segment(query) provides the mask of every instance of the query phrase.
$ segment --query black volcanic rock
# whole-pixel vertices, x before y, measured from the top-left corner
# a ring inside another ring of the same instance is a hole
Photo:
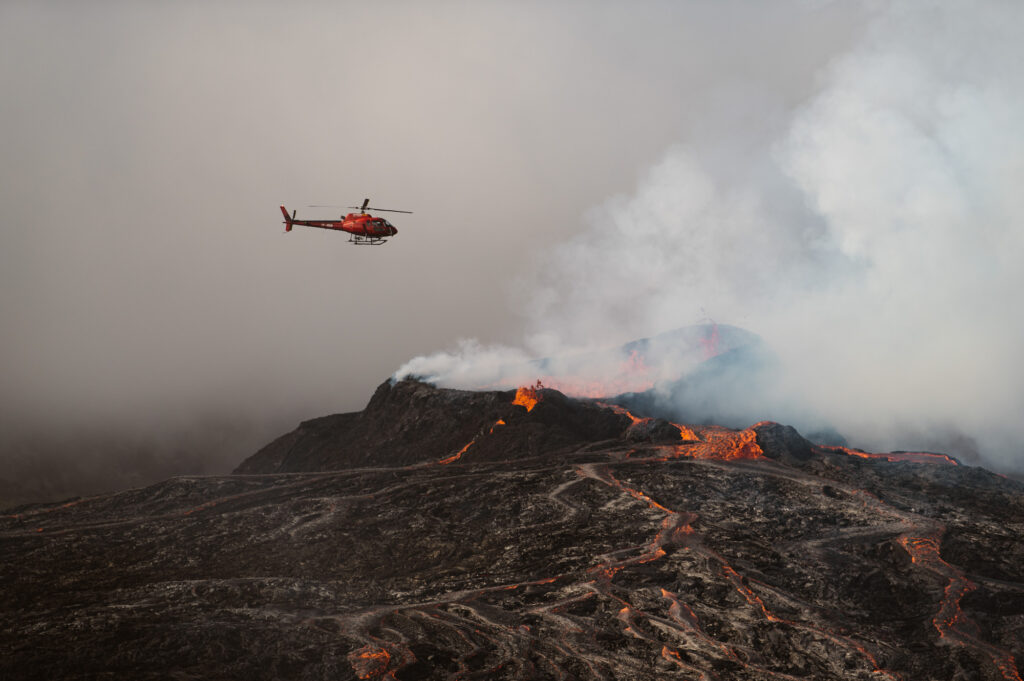
[[[813,447],[811,443],[800,435],[794,427],[771,422],[763,422],[753,426],[756,436],[756,440],[766,457],[787,463],[801,463],[810,460],[814,455]]]
[[[261,679],[820,679],[1018,679],[1024,609],[1024,486],[982,470],[944,463],[891,462],[816,448],[787,426],[763,422],[741,432],[691,425],[695,440],[672,439],[666,422],[636,420],[605,407],[541,389],[534,409],[512,404],[514,392],[465,393],[409,381],[382,385],[363,412],[311,420],[248,459],[233,476],[175,478],[150,487],[67,502],[9,509],[0,521],[0,679],[174,678]],[[722,460],[739,452],[756,459]]]
[[[557,391],[541,389],[542,400],[529,413],[524,407],[512,404],[515,391],[478,392],[437,388],[419,381],[407,379],[399,382],[387,381],[380,385],[363,412],[328,416],[303,422],[298,429],[279,438],[242,463],[234,472],[238,474],[337,470],[372,465],[399,466],[437,461],[457,452],[468,443],[475,440],[476,458],[490,460],[554,450],[572,445],[617,437],[630,425],[629,419],[592,404],[569,399]],[[519,427],[506,429],[494,428],[499,420]]]
[[[673,444],[681,441],[681,434],[678,427],[663,419],[657,418],[645,418],[632,424],[625,433],[625,438],[631,442],[647,442]]]

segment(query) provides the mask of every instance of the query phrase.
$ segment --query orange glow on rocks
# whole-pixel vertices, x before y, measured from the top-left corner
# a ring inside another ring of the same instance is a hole
[[[348,658],[353,670],[359,679],[370,679],[381,675],[387,670],[391,656],[385,649],[368,645],[349,654]]]

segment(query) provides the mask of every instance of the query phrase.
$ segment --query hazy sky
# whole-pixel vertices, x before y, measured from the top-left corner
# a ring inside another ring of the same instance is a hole
[[[716,2],[497,2],[257,3],[6,2],[0,5],[0,192],[4,213],[0,244],[0,425],[43,422],[54,428],[84,422],[183,428],[214,413],[285,425],[299,418],[362,408],[375,386],[411,357],[454,347],[459,338],[548,349],[562,342],[616,342],[696,321],[708,304],[722,321],[758,323],[736,300],[762,284],[734,283],[753,255],[722,267],[693,267],[693,234],[649,211],[652,204],[684,217],[702,200],[719,207],[716,221],[691,220],[716,249],[753,239],[772,272],[787,248],[831,250],[841,239],[819,244],[805,226],[830,223],[832,209],[861,224],[863,216],[815,181],[862,183],[872,211],[880,202],[871,163],[849,175],[836,161],[862,150],[854,140],[839,146],[814,135],[830,126],[851,125],[842,97],[865,97],[861,61],[908,36],[904,74],[876,64],[886,92],[942,92],[1018,53],[973,55],[972,46],[1013,34],[1020,16],[1011,3],[982,3],[965,29],[943,3],[928,3],[921,21],[912,3]],[[277,207],[281,202],[305,217],[328,217],[337,211],[307,208],[307,204],[356,204],[366,195],[377,205],[415,211],[394,220],[400,234],[383,248],[354,248],[340,234],[300,228],[285,236]],[[791,222],[801,229],[758,241],[758,225]],[[990,120],[950,132],[968,150]],[[600,282],[635,288],[635,306],[613,296]],[[823,267],[821,258],[803,258],[794,266],[810,278]],[[914,70],[948,54],[971,63]],[[1003,72],[995,72],[981,95],[1001,96]],[[694,291],[692,278],[665,275],[686,270],[705,277]],[[808,221],[805,204],[811,199],[825,207]],[[753,187],[745,198],[715,187]],[[983,210],[1002,201],[973,193]],[[988,147],[973,156],[987,169]],[[620,231],[639,220],[648,230]]]
[[[638,174],[684,134],[714,122],[705,112],[715,107],[746,122],[772,111],[730,111],[730,100],[755,87],[780,108],[798,100],[836,45],[858,30],[850,12],[799,4],[787,12],[767,12],[751,3],[296,3],[7,3],[0,7],[3,239],[0,251],[4,411],[107,414],[166,406],[182,410],[237,401],[262,411],[306,405],[322,410],[360,408],[373,388],[407,358],[472,335],[485,341],[518,340],[524,313],[511,284],[534,267],[538,255],[584,228],[582,214],[614,193],[630,191]],[[284,236],[277,204],[284,203],[303,215],[330,216],[334,211],[304,208],[309,203],[356,204],[366,195],[376,204],[416,211],[395,221],[401,233],[388,247],[356,249],[334,233],[301,229]]]

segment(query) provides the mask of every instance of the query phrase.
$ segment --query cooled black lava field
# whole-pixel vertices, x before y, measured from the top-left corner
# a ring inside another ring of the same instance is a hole
[[[742,431],[641,419],[611,405],[569,399],[556,392],[462,392],[407,381],[381,385],[364,412],[310,420],[245,461],[232,476],[171,479],[151,487],[62,503],[8,508],[0,521],[0,679],[840,679],[971,680],[1020,679],[1017,664],[1024,652],[1024,486],[991,473],[935,455],[876,454],[812,445],[790,428],[765,422]]]

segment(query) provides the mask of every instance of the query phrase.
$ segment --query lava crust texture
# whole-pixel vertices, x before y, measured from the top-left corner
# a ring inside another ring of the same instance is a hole
[[[364,412],[312,420],[259,451],[229,477],[178,478],[147,488],[66,502],[9,509],[1,522],[0,679],[350,679],[1018,679],[1024,624],[1024,496],[1021,485],[939,455],[874,454],[810,444],[792,429],[766,422],[741,431],[645,420],[613,405],[573,400],[553,391],[470,393],[408,381],[382,385]]]

